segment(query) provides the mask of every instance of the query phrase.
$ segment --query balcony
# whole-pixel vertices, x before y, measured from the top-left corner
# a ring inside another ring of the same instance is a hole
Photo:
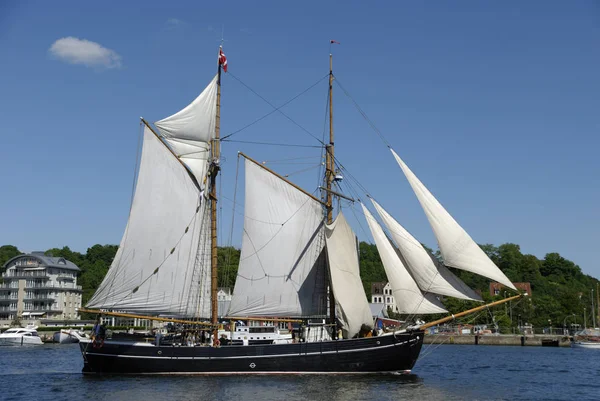
[[[49,277],[46,272],[47,271],[20,271],[16,270],[18,271],[11,271],[7,273],[2,277],[10,279],[33,278],[49,278]]]
[[[28,312],[32,313],[33,312],[63,312],[62,308],[57,307],[53,306],[54,307],[43,307],[25,308],[22,313]]]
[[[38,294],[34,295],[25,295],[24,300],[35,300],[54,301],[55,299],[55,297],[51,297],[47,295],[41,295]]]
[[[82,291],[82,287],[64,283],[60,284],[50,283],[41,284],[43,283],[37,283],[33,285],[28,285],[27,284],[26,289],[56,289],[66,291],[66,290],[71,291],[81,292]]]
[[[12,283],[8,284],[0,284],[0,291],[5,290],[18,290],[18,283]]]
[[[57,279],[58,280],[67,280],[72,281],[76,278],[74,276],[70,274],[66,274],[62,273],[63,274],[58,274]]]

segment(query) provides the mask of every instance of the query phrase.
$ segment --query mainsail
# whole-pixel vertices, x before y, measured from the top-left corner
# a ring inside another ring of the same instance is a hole
[[[397,246],[406,264],[406,266],[422,291],[463,299],[476,300],[481,301],[481,297],[445,267],[443,265],[434,263],[432,257],[414,237],[403,227],[384,209],[373,199],[371,200],[377,212],[383,221]]]
[[[365,206],[361,203],[364,213],[379,253],[397,305],[399,312],[405,314],[423,314],[442,313],[447,312],[439,300],[432,294],[423,294],[397,254],[381,227]]]
[[[341,211],[334,222],[325,228],[327,251],[332,288],[337,306],[338,318],[342,323],[342,330],[345,338],[351,338],[360,331],[362,324],[370,326],[373,322],[371,313],[360,276],[356,237]]]
[[[394,151],[390,149],[405,175],[423,208],[435,235],[446,266],[452,267],[472,272],[494,280],[516,291],[516,289],[509,279],[504,274],[489,258],[462,227],[451,216]]]
[[[204,181],[208,166],[207,161],[210,155],[209,143],[214,138],[215,126],[217,83],[218,76],[215,76],[209,84],[199,96],[185,108],[170,116],[154,123],[173,151],[186,165],[193,173],[201,187],[204,188]]]
[[[325,272],[325,265],[323,232],[324,222],[322,207],[319,202],[265,169],[246,159],[245,166],[245,199],[244,226],[239,268],[229,312],[229,316],[285,316],[289,317],[319,315],[326,314],[326,294],[320,290]]]
[[[207,287],[201,284],[210,278],[210,259],[204,255],[206,226],[210,224],[204,209],[208,204],[185,167],[176,159],[168,148],[149,128],[145,126],[142,153],[134,196],[126,229],[113,263],[97,291],[88,303],[87,307],[146,313],[204,317],[210,316],[210,302],[199,302],[211,294],[202,293]]]

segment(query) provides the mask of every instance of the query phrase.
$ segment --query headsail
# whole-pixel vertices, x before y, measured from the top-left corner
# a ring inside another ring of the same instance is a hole
[[[388,279],[392,288],[393,294],[397,304],[399,312],[405,314],[423,314],[442,313],[447,312],[439,300],[432,294],[423,294],[401,261],[392,245],[386,236],[381,227],[365,206],[361,204],[370,229],[373,236],[385,270]]]
[[[374,207],[388,229],[406,263],[406,266],[422,291],[463,299],[467,299],[481,301],[481,297],[448,269],[440,264],[436,265],[431,256],[418,241],[373,199],[371,199]]]
[[[200,308],[200,300],[206,297],[199,284],[210,276],[210,259],[204,258],[201,253],[206,246],[203,232],[208,224],[204,210],[207,203],[187,171],[164,144],[149,128],[145,126],[142,154],[134,197],[127,226],[114,261],[97,291],[88,303],[88,307],[154,314],[167,314],[183,316],[209,316],[210,302],[204,302],[209,308]]]
[[[341,211],[332,225],[327,225],[325,231],[330,277],[338,312],[338,316],[343,323],[344,338],[351,338],[360,331],[362,324],[372,325],[373,319],[360,277],[358,253],[355,235]]]
[[[217,90],[217,75],[209,84],[199,96],[185,108],[170,116],[155,123],[161,134],[174,152],[190,169],[202,187],[207,168],[207,161],[210,155],[209,142],[213,139],[215,132],[216,102]]]
[[[284,316],[288,317],[322,315],[326,314],[325,293],[318,288],[322,285],[325,268],[323,229],[324,223],[322,207],[320,203],[268,171],[246,159],[245,168],[245,196],[244,229],[238,274],[229,311],[229,316]]]
[[[506,276],[489,258],[477,244],[444,208],[394,151],[390,149],[408,180],[426,214],[435,235],[446,266],[457,268],[475,273],[499,282],[512,289],[517,290]]]

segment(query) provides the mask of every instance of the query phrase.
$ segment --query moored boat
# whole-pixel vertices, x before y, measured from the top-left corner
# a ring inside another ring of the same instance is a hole
[[[85,338],[85,334],[74,329],[61,329],[61,330],[53,334],[53,342],[56,342],[62,344],[78,343],[81,338]]]
[[[577,348],[600,349],[600,329],[587,328],[574,334],[571,344],[573,347]]]
[[[20,346],[25,345],[42,345],[43,343],[37,332],[37,326],[28,326],[25,328],[10,328],[0,334],[0,345],[16,345]]]

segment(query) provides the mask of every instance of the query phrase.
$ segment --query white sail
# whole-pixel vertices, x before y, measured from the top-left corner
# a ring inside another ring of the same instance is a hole
[[[203,246],[200,241],[202,231],[206,229],[203,208],[207,204],[187,171],[158,137],[145,126],[142,154],[134,197],[127,226],[114,260],[105,278],[87,306],[93,308],[120,310],[140,313],[197,316],[199,293],[193,278],[204,276],[197,269],[210,271],[210,261],[195,257]]]
[[[442,313],[447,312],[437,298],[432,294],[423,294],[412,277],[406,269],[381,227],[365,206],[361,203],[365,216],[379,253],[397,305],[399,313],[408,314],[425,314]]]
[[[343,322],[342,329],[345,338],[351,338],[360,331],[362,324],[371,326],[373,322],[372,316],[360,276],[356,236],[340,211],[335,221],[331,225],[327,225],[325,231],[330,276],[338,313],[338,318]]]
[[[394,151],[390,149],[408,180],[420,203],[423,208],[437,239],[440,251],[444,259],[444,265],[472,272],[496,281],[512,289],[517,290],[504,274],[489,258],[477,244],[444,208]]]
[[[481,297],[443,265],[435,263],[431,256],[418,241],[373,199],[371,199],[374,207],[388,229],[401,254],[404,259],[406,266],[422,291],[464,299],[481,301]]]
[[[323,211],[320,203],[269,172],[246,159],[245,168],[245,197],[244,228],[239,268],[229,312],[229,316],[297,316],[326,315],[326,295],[323,290],[322,277],[325,271],[323,252],[324,245],[323,232]]]
[[[216,112],[217,79],[216,75],[201,94],[189,105],[175,114],[156,122],[155,125],[163,137],[177,156],[190,168],[200,185],[204,188],[204,180],[207,169],[207,161],[210,155],[209,144],[214,137],[215,130]]]

